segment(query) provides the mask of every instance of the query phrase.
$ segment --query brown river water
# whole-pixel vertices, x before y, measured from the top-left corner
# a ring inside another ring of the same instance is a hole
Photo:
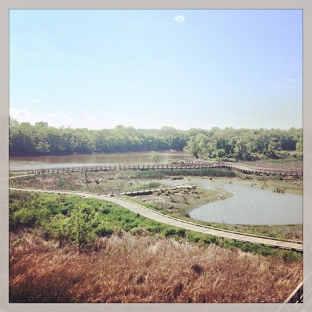
[[[152,163],[149,159],[150,152],[141,152],[137,153],[116,153],[102,154],[80,155],[54,156],[19,157],[10,157],[10,170],[12,171],[57,168],[70,167],[100,165],[147,165]],[[191,155],[183,152],[171,151],[166,151],[162,152],[158,152],[159,156],[159,164],[167,164],[171,161],[194,159]]]

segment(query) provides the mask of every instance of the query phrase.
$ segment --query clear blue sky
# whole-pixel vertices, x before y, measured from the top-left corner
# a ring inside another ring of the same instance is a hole
[[[164,126],[172,126],[178,129],[221,127],[248,128],[302,128],[302,10],[10,10],[10,116],[22,122],[47,121],[51,126],[96,129],[113,128],[118,125],[158,129]]]

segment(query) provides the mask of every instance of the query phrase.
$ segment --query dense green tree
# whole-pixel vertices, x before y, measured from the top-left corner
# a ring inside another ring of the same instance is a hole
[[[300,153],[303,153],[303,138],[302,136],[296,144],[296,151]]]
[[[279,129],[262,129],[256,130],[227,128],[221,129],[215,127],[206,133],[199,129],[191,129],[190,132],[191,133],[190,138],[184,150],[190,153],[197,158],[202,158],[207,159],[211,157],[217,157],[221,159],[246,160],[255,160],[263,157],[276,158],[282,157],[282,151],[288,151],[295,150],[298,142],[298,148],[300,148],[300,137],[302,141],[302,134],[299,129],[292,128],[288,131],[284,131]]]
[[[208,157],[211,153],[211,147],[208,136],[202,133],[199,133],[195,135],[197,136],[191,136],[190,139],[184,149],[184,151],[185,151],[191,154],[197,158],[203,158]]]
[[[34,128],[30,123],[24,122],[15,127],[11,129],[10,130],[10,150],[14,156],[14,154],[19,155],[19,154],[24,155],[35,155],[36,153],[35,130]]]
[[[152,129],[135,129],[131,127],[117,126],[113,129],[91,130],[84,128],[73,129],[69,128],[57,128],[49,126],[46,122],[38,122],[33,125],[10,118],[9,127],[9,140],[10,156],[43,155],[52,155],[102,153],[123,152],[172,150],[184,150],[197,158],[206,159],[212,158],[240,160],[251,160],[263,157],[277,158],[281,156],[283,151],[297,151],[299,156],[302,154],[302,129],[291,128],[287,130],[273,129],[236,129],[229,127],[222,129],[214,126],[211,130],[197,129],[191,129],[187,131],[178,130],[173,127],[164,126],[160,130]]]

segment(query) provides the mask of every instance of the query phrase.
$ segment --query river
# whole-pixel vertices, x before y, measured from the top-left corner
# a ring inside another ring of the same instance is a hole
[[[59,168],[68,167],[102,165],[147,165],[152,163],[149,159],[150,152],[136,152],[134,153],[120,153],[98,154],[77,155],[55,156],[18,157],[10,157],[10,170],[13,171],[25,170]],[[161,152],[158,152],[159,156],[159,164],[166,164],[170,161],[193,159],[192,155],[179,151],[165,151]]]

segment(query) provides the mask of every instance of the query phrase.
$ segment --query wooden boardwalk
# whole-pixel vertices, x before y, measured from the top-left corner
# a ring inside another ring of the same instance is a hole
[[[143,165],[102,165],[86,166],[55,168],[45,169],[23,170],[18,170],[21,171],[27,172],[27,174],[32,174],[37,175],[49,173],[59,173],[82,172],[86,171],[91,172],[125,170],[193,170],[213,168],[221,168],[240,171],[240,172],[249,174],[270,175],[295,176],[303,176],[303,171],[293,170],[270,169],[250,166],[237,163],[225,162],[188,162],[190,163],[176,164],[170,164],[172,165],[165,164]]]
[[[147,218],[170,225],[188,230],[234,240],[255,244],[259,244],[275,248],[285,249],[303,252],[303,247],[302,242],[279,240],[273,238],[231,231],[215,228],[173,218],[149,209],[141,205],[121,198],[104,195],[100,195],[85,193],[80,193],[65,191],[34,189],[29,189],[9,188],[12,190],[34,192],[51,193],[75,195],[86,198],[93,198],[100,199],[112,202],[141,215]]]

